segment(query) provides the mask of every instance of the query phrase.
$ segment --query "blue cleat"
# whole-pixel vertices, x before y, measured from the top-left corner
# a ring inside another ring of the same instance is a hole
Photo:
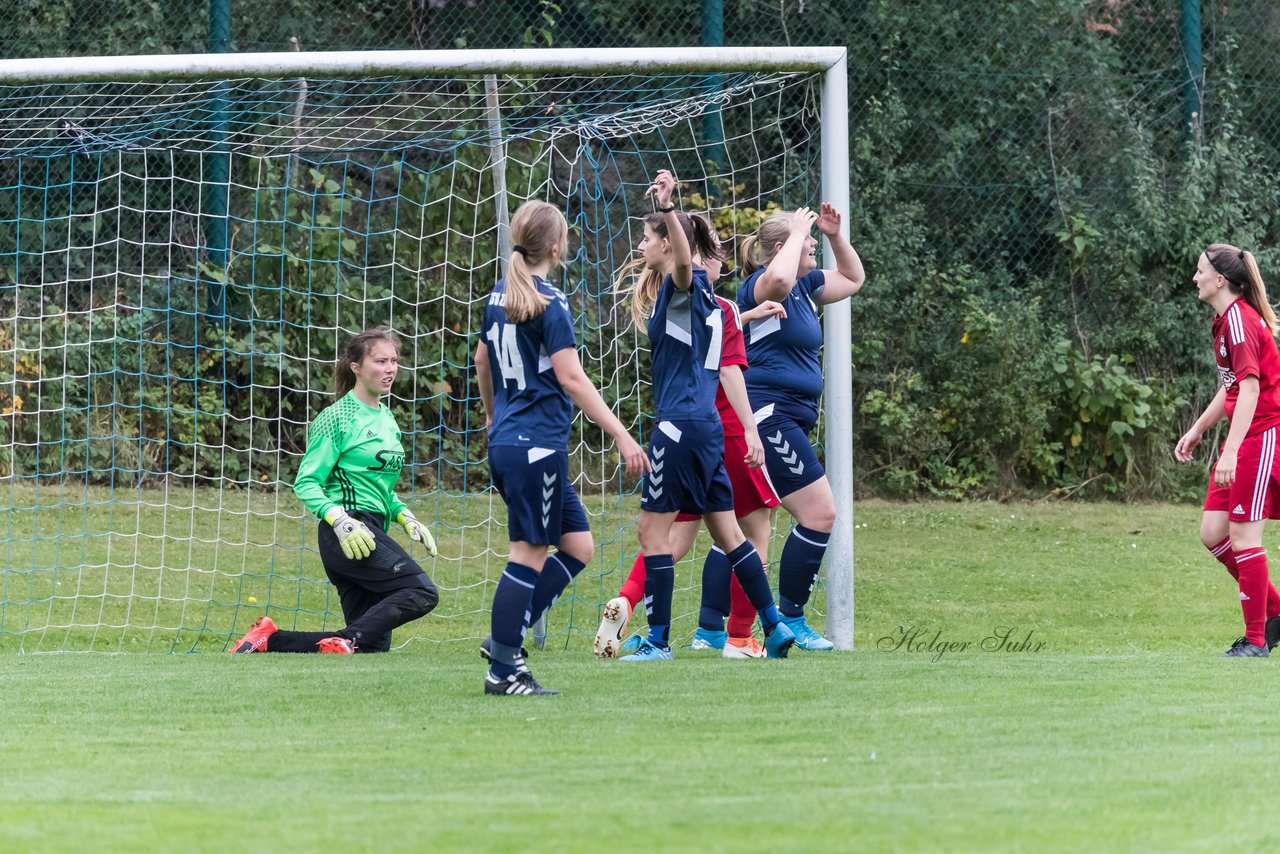
[[[618,661],[660,661],[673,659],[673,653],[669,648],[657,647],[647,641],[643,642],[638,651],[633,654],[622,657]]]
[[[783,617],[781,621],[790,628],[795,638],[795,644],[796,648],[807,651],[830,651],[834,649],[833,643],[824,637],[809,625],[803,615],[796,617]]]
[[[636,653],[645,643],[647,635],[638,632],[631,635],[622,642],[618,648],[618,655],[624,655]]]
[[[699,627],[695,632],[691,646],[691,650],[723,650],[727,641],[727,632],[709,630]]]
[[[766,654],[768,658],[786,658],[791,647],[796,641],[795,635],[785,621],[777,623],[772,633],[765,637]]]

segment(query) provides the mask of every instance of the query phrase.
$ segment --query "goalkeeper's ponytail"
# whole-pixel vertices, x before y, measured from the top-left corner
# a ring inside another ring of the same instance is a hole
[[[392,345],[399,357],[402,349],[401,341],[398,335],[388,327],[378,326],[364,330],[353,338],[339,357],[335,366],[335,400],[343,397],[355,388],[355,376],[352,368],[363,361],[376,341],[384,341]]]

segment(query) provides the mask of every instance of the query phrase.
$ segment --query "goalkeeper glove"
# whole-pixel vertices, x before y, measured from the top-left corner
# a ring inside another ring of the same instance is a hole
[[[326,513],[325,519],[333,527],[344,555],[351,560],[361,560],[369,556],[376,549],[376,541],[370,529],[361,521],[352,518],[341,508],[335,506]]]
[[[431,533],[427,527],[417,520],[410,510],[406,509],[399,514],[397,521],[403,528],[410,539],[423,544],[430,556],[435,557],[437,553],[437,546]]]

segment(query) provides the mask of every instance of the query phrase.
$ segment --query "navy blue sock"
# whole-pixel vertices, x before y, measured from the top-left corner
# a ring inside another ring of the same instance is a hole
[[[706,556],[702,574],[702,584],[701,605],[699,613],[699,627],[707,631],[724,632],[725,622],[731,608],[730,585],[732,570],[726,555],[719,547],[713,546]]]
[[[780,619],[759,554],[755,550],[750,541],[745,541],[728,555],[728,561],[744,592],[758,613],[766,636],[770,634]]]
[[[646,554],[644,560],[646,573],[645,586],[645,598],[649,629],[648,639],[651,644],[663,648],[668,648],[674,580],[674,567],[673,556],[669,554],[655,555]]]
[[[585,565],[570,555],[562,551],[558,551],[547,558],[534,590],[530,608],[530,625],[534,624],[545,615],[576,576],[581,572]]]
[[[509,561],[500,579],[494,597],[491,614],[491,671],[496,678],[504,678],[515,674],[517,669],[516,662],[527,625],[531,600],[540,574],[530,567]]]
[[[830,533],[815,531],[796,524],[791,532],[783,548],[779,562],[779,609],[785,617],[801,617],[811,594],[826,551]]]

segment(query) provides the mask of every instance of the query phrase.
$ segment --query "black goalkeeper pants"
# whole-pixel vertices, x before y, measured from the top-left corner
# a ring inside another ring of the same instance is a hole
[[[316,644],[324,638],[338,636],[351,640],[359,653],[384,652],[390,650],[392,630],[425,615],[435,608],[439,599],[437,588],[426,573],[399,543],[385,533],[382,515],[361,511],[348,512],[351,517],[363,521],[373,534],[377,545],[371,555],[361,560],[351,560],[344,555],[334,529],[326,522],[319,523],[319,551],[328,578],[337,590],[347,625],[339,631],[315,632],[278,631],[269,638],[267,650],[271,652],[317,652]]]

